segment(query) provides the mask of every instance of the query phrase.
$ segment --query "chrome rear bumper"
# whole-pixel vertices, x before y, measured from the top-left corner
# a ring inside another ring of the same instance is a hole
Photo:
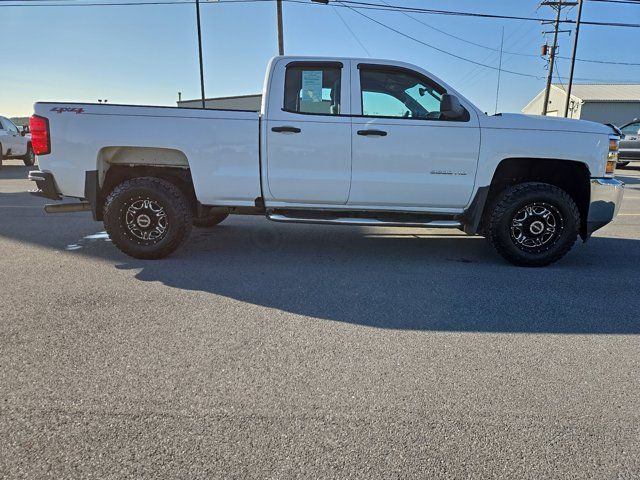
[[[590,187],[591,193],[589,211],[587,221],[587,234],[590,235],[595,231],[610,223],[617,214],[623,197],[624,187],[624,183],[616,179],[610,178],[592,178]]]

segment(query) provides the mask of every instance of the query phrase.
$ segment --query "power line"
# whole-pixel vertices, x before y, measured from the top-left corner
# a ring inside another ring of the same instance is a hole
[[[499,52],[495,48],[465,39],[428,24],[408,14],[407,12],[426,14],[439,14],[457,16],[470,16],[488,18],[507,19],[539,22],[548,20],[537,18],[450,11],[425,9],[392,5],[385,2],[385,5],[367,2],[362,2],[350,0],[335,0],[330,3],[347,3],[357,5],[353,7],[345,4],[331,5],[335,7],[344,7],[354,9],[365,9],[400,12],[417,22],[434,30],[463,42],[495,52]],[[71,7],[126,6],[165,5],[190,5],[195,4],[195,0],[166,0],[144,1],[105,2],[75,0],[0,0],[0,7]],[[587,63],[629,66],[640,66],[639,62],[628,62],[593,59],[577,59],[576,61]],[[582,24],[609,26],[619,26],[640,28],[640,24],[629,24],[598,22],[589,22],[583,21]],[[219,0],[214,3],[257,3],[272,2],[277,0]],[[640,5],[640,1],[626,0],[588,0],[596,2],[631,3]],[[534,58],[538,55],[509,51],[504,51],[502,54]],[[282,0],[291,3],[310,5],[305,0]],[[560,20],[560,23],[576,23],[569,20]],[[558,56],[558,58],[570,60],[569,57]]]
[[[555,23],[555,19],[537,18],[532,17],[514,16],[473,12],[465,12],[445,10],[429,9],[414,7],[408,7],[396,5],[374,3],[351,0],[332,0],[340,3],[349,4],[352,8],[376,10],[389,11],[403,11],[411,13],[442,15],[468,17],[490,18],[497,19],[518,20]],[[640,23],[608,22],[582,21],[582,25],[608,26],[636,28],[640,28]],[[574,20],[561,19],[559,23],[568,24],[574,24]]]
[[[529,17],[503,15],[482,13],[427,9],[394,5],[388,5],[350,0],[333,0],[332,3],[347,3],[356,6],[344,5],[339,6],[352,8],[389,11],[402,11],[414,13],[455,16],[515,20],[552,22],[555,20]],[[45,4],[37,2],[56,1],[57,0],[0,0],[1,7],[15,7],[36,6],[40,7],[79,6],[107,6],[150,5],[193,4],[194,0],[178,1],[137,2],[109,3],[86,3],[82,2],[70,3]],[[640,23],[608,22],[582,21],[583,25],[635,28],[640,28]],[[240,3],[267,2],[275,0],[219,0],[214,3]],[[310,4],[309,2],[301,0],[282,0],[291,3]],[[573,20],[560,20],[560,23],[571,24],[575,23]],[[591,0],[595,1],[606,1],[604,0]],[[629,2],[632,0],[624,0]]]
[[[486,64],[464,57],[434,46],[390,26],[359,11],[352,7],[348,6],[346,7],[348,8],[372,22],[377,24],[382,27],[422,45],[454,58],[489,69],[498,71],[498,67]],[[518,76],[538,79],[539,81],[545,77],[512,70],[501,69],[502,72]],[[611,82],[611,80],[606,80],[587,78],[576,78],[576,80],[599,82]],[[342,3],[342,0],[335,0],[339,3]]]
[[[429,44],[379,21],[359,11],[352,7],[346,6],[351,10],[369,20],[395,33],[412,40],[434,50],[438,51],[449,56],[480,66],[495,70],[499,68],[484,64],[468,58],[452,53]],[[542,78],[535,75],[519,72],[507,70],[502,70],[502,71],[521,76],[535,78],[539,79]]]
[[[514,47],[520,43],[531,31],[538,26],[534,24],[529,24],[529,28],[525,30],[519,35],[517,39],[512,40],[516,35],[528,22],[520,22],[518,26],[509,33],[505,39],[505,41],[509,43]],[[465,82],[468,86],[475,84],[492,71],[476,66],[474,66],[471,71],[464,76],[461,82]],[[495,57],[497,60],[497,52],[493,52],[484,59],[483,58],[482,63],[486,63],[490,58]],[[503,63],[507,63],[511,59],[507,58]],[[532,13],[532,15],[536,13],[537,9]],[[494,63],[493,61],[488,63]]]
[[[537,22],[544,21],[552,22],[554,20],[528,17],[469,12],[416,8],[418,7],[408,7],[350,0],[333,0],[332,2],[351,4],[339,6],[352,8],[389,11],[403,11],[413,13],[441,15],[499,19],[533,21]],[[193,4],[194,0],[178,1],[136,2],[112,3],[86,3],[82,2],[70,3],[44,4],[39,2],[52,1],[56,0],[0,0],[1,7],[12,7],[35,6],[45,7],[56,6],[106,6],[129,5],[153,5],[176,4]],[[583,25],[618,27],[635,28],[640,28],[640,23],[608,22],[582,21]],[[249,3],[275,0],[220,0],[214,3]],[[310,4],[309,2],[302,0],[282,0],[291,3]],[[573,20],[560,20],[560,23],[573,24]]]
[[[167,0],[145,1],[106,2],[88,2],[81,0],[0,0],[0,8],[21,7],[41,7],[45,8],[52,7],[86,7],[109,6],[134,6],[157,5],[192,5],[197,2],[194,0]],[[276,0],[218,0],[214,3],[225,3],[229,4],[240,3],[260,3],[273,2]],[[292,3],[296,3],[307,4],[307,2],[300,0],[282,0]],[[50,2],[65,2],[63,3],[45,3]],[[208,5],[212,2],[204,2]]]
[[[612,3],[623,4],[640,5],[640,1],[630,0],[588,0],[594,2]]]
[[[453,34],[429,24],[419,19],[412,16],[406,12],[403,11],[398,13],[400,13],[414,21],[430,29],[438,32],[447,36],[468,44],[498,53],[500,52],[500,50],[490,46],[475,42]],[[630,66],[640,66],[640,63],[630,62],[623,62],[592,59],[576,59],[576,61],[588,63],[607,64]],[[527,54],[527,53],[504,50],[501,53],[505,55],[510,55],[534,58],[539,58],[539,55],[535,54]],[[570,57],[557,56],[557,58],[571,60]],[[391,6],[384,0],[380,0],[386,5]],[[596,2],[601,0],[592,0]]]
[[[342,22],[353,37],[363,50],[366,52],[367,56],[371,57],[370,53],[355,33],[351,28],[346,21],[335,7],[336,6],[332,5],[332,10],[338,17]]]

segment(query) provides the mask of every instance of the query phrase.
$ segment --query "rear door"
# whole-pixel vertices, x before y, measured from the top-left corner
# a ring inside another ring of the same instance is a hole
[[[474,185],[480,146],[480,130],[476,112],[470,107],[464,117],[453,121],[445,119],[440,113],[440,99],[447,90],[424,74],[404,67],[366,64],[354,62],[352,96],[354,114],[352,128],[353,155],[351,191],[348,204],[388,208],[442,211],[464,208],[470,200]]]
[[[266,170],[267,202],[281,202],[289,204],[346,204],[349,194],[351,170],[351,120],[348,114],[350,93],[349,66],[340,62],[320,61],[292,61],[282,58],[273,70],[269,95],[269,104],[263,126],[266,137]]]

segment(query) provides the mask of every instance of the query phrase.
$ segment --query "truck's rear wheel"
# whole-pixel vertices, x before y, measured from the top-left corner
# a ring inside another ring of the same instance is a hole
[[[489,215],[487,233],[487,237],[491,244],[505,259],[518,266],[538,267],[548,265],[560,259],[571,249],[578,235],[580,222],[580,213],[573,199],[563,190],[550,184],[531,182],[510,187],[502,193]]]
[[[152,177],[141,177],[122,182],[109,194],[104,207],[104,225],[114,245],[126,254],[138,259],[156,259],[164,257],[176,250],[189,235],[192,224],[192,213],[189,202],[181,190],[173,184],[163,179]]]
[[[193,217],[193,226],[201,228],[208,228],[213,227],[217,225],[226,219],[229,215],[229,213],[226,212],[222,213],[216,213],[201,217]]]

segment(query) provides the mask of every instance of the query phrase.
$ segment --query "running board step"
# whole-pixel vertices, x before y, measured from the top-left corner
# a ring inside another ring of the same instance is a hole
[[[373,226],[406,227],[446,228],[458,228],[462,227],[462,223],[457,220],[435,220],[431,219],[422,221],[405,221],[383,220],[372,218],[350,218],[346,217],[340,218],[314,218],[296,217],[282,214],[272,213],[267,215],[267,218],[275,222],[296,223],[331,224],[342,225]]]

